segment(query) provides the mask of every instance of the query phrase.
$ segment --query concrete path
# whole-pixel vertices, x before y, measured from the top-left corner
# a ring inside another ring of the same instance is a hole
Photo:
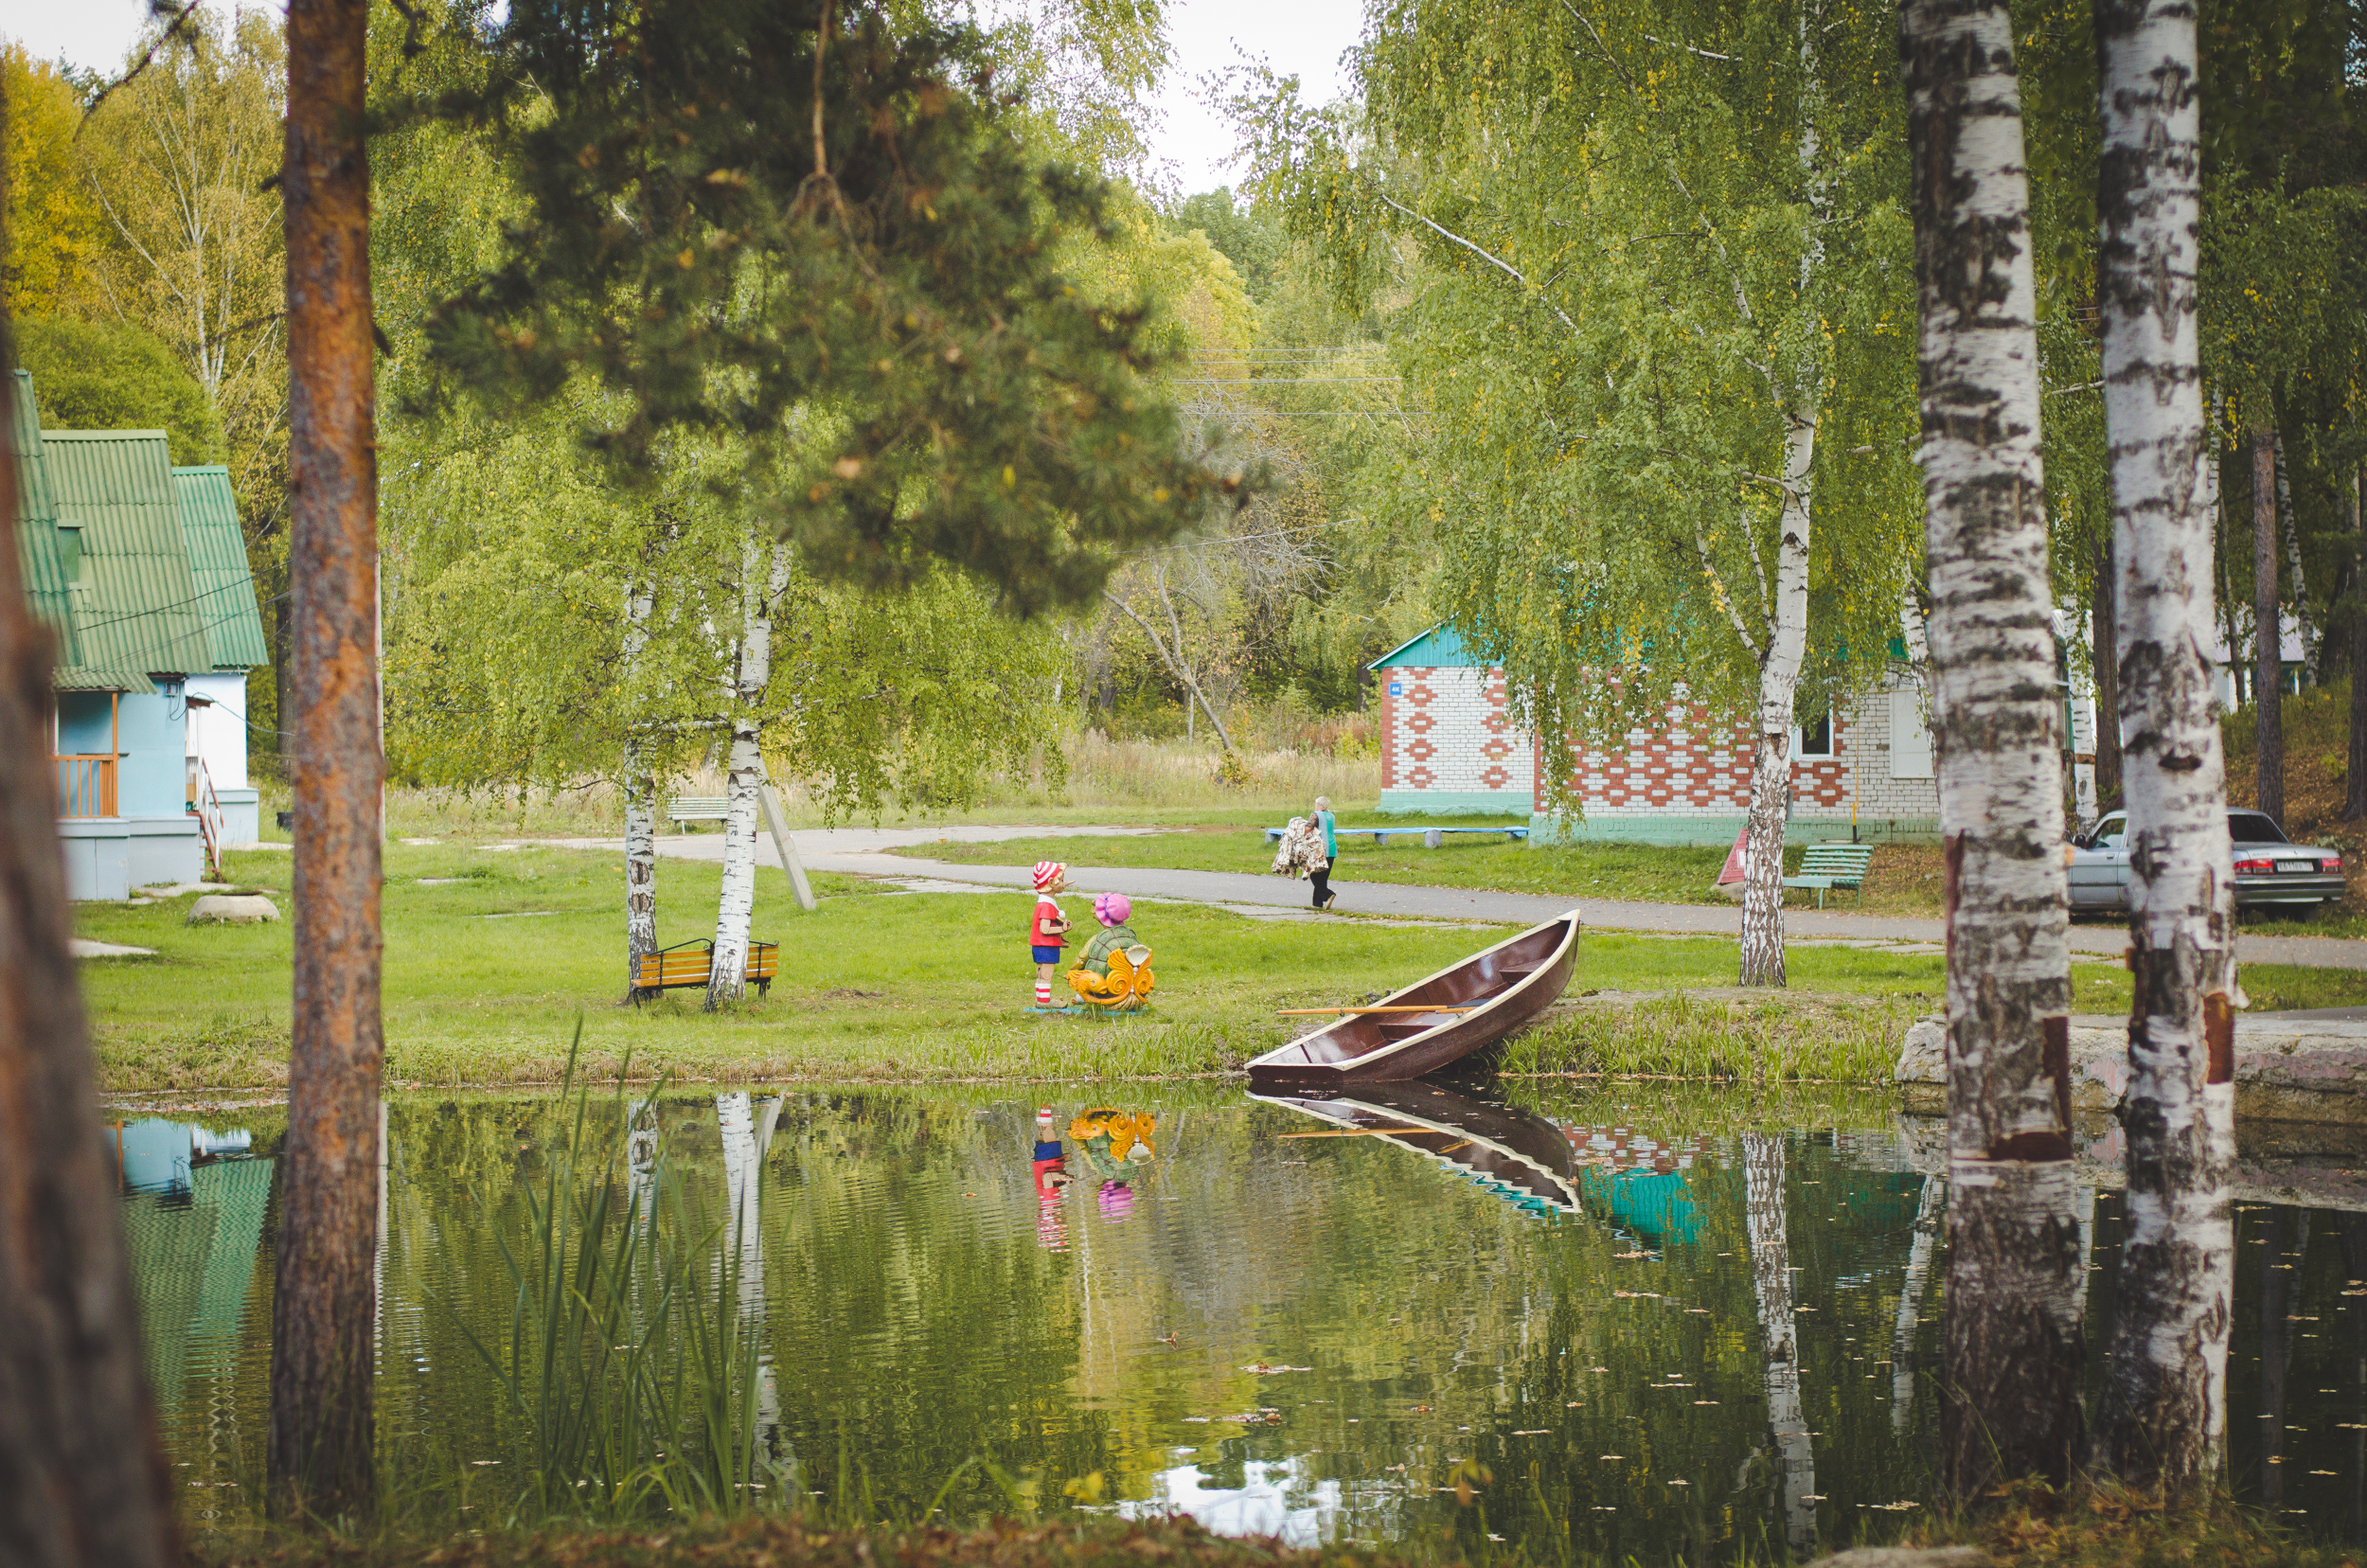
[[[1739,936],[1739,907],[1567,898],[1418,885],[1334,881],[1341,912],[1424,919],[1534,924],[1578,906],[1591,928],[1648,933]],[[809,869],[894,880],[1025,889],[1028,867],[964,864],[883,852],[891,847],[918,847],[945,840],[972,843],[1055,836],[1136,836],[1157,829],[1014,826],[899,829],[862,829],[792,830],[796,850]],[[1133,896],[1274,908],[1308,906],[1307,883],[1256,873],[1143,868],[1098,870],[1072,867],[1069,884],[1081,892],[1122,891]],[[1944,940],[1943,921],[1932,918],[1788,908],[1785,918],[1788,939],[1937,945]],[[2239,961],[2367,971],[2367,939],[2246,935],[2238,938]],[[2127,931],[2116,925],[2091,920],[2072,925],[2069,941],[2073,952],[2117,957],[2127,948]],[[661,855],[720,861],[723,841],[721,834],[660,834]],[[620,840],[545,841],[621,853]],[[760,864],[778,866],[767,835],[759,850]]]

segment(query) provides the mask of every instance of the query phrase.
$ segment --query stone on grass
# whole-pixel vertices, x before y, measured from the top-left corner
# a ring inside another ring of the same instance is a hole
[[[259,895],[211,894],[199,898],[192,906],[188,918],[188,923],[251,923],[276,921],[280,918],[278,909],[269,898]]]
[[[1918,1547],[1895,1546],[1891,1547],[1860,1547],[1817,1559],[1808,1568],[1986,1568],[1992,1559],[1981,1548],[1967,1546]]]

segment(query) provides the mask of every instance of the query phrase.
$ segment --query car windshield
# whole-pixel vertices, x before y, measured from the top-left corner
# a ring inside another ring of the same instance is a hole
[[[2289,842],[2269,817],[2257,811],[2232,811],[2227,814],[2232,841],[2238,844],[2280,844]]]

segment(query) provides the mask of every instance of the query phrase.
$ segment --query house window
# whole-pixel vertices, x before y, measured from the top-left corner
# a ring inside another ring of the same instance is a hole
[[[1829,759],[1834,756],[1832,717],[1829,708],[1826,712],[1802,723],[1793,732],[1792,755],[1795,759]]]

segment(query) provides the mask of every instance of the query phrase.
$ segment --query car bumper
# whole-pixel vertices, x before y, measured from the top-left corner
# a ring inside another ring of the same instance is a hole
[[[2306,875],[2269,875],[2238,876],[2235,880],[2235,901],[2239,908],[2266,906],[2315,904],[2345,896],[2344,879],[2339,874],[2312,874]]]

